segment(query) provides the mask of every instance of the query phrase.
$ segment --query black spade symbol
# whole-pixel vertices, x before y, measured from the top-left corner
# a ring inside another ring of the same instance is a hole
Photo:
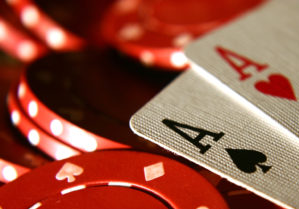
[[[248,173],[252,173],[256,171],[257,170],[256,166],[260,167],[263,173],[264,173],[268,172],[271,168],[273,166],[269,166],[261,164],[262,163],[266,162],[267,158],[266,155],[260,152],[254,150],[234,149],[226,149],[226,150],[230,156],[237,168],[244,172]]]

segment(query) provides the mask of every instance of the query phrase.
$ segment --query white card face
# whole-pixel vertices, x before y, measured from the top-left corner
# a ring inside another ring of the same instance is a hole
[[[239,100],[233,100],[200,76],[195,70],[188,70],[140,110],[131,118],[130,125],[135,133],[216,173],[232,182],[244,187],[286,208],[299,208],[299,185],[298,181],[299,171],[299,142],[285,133],[285,129],[274,129],[272,125],[245,107],[240,104]]]
[[[254,113],[262,115],[273,123],[277,123],[285,128],[298,137],[299,137],[299,125],[298,121],[299,109],[299,21],[299,1],[293,0],[270,0],[254,10],[209,35],[190,44],[185,51],[187,56],[190,60],[193,68],[197,70],[200,76],[210,80],[212,84],[224,90],[222,91],[232,98],[238,98],[242,100],[242,104],[250,108]]]

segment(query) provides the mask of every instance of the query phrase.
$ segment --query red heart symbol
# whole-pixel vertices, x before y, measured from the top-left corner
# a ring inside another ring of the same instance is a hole
[[[255,88],[259,91],[265,94],[283,98],[297,101],[296,97],[292,88],[292,86],[287,78],[282,75],[278,74],[273,74],[268,77],[269,81],[260,81],[255,83]]]

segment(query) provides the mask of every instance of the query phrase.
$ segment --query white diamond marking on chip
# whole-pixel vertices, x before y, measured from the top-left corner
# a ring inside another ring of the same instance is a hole
[[[150,181],[161,177],[165,174],[164,165],[163,167],[163,162],[161,162],[148,166],[144,167],[144,171],[145,179],[146,181]]]

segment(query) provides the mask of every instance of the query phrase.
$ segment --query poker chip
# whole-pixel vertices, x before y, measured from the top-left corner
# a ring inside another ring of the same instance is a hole
[[[57,50],[75,50],[81,48],[84,44],[84,40],[83,40],[70,32],[47,16],[43,11],[39,9],[33,1],[29,0],[6,0],[7,3],[12,6],[15,11],[19,17],[21,21],[25,27],[33,32],[42,40],[52,49]]]
[[[148,194],[147,199],[142,194],[140,197],[145,200],[143,208],[157,208],[208,209],[227,209],[227,205],[215,188],[196,172],[188,167],[178,162],[165,157],[148,153],[122,150],[123,151],[106,151],[90,153],[60,161],[55,162],[39,168],[0,188],[0,207],[7,209],[12,208],[78,208],[84,204],[83,207],[94,208],[99,208],[97,204],[104,205],[106,203],[100,201],[102,192],[112,198],[105,201],[112,205],[111,202],[124,201],[122,197],[112,194],[125,194],[128,190],[128,196],[135,195],[136,192]],[[138,195],[132,201],[132,209],[137,201]],[[131,196],[126,205],[130,203]],[[156,202],[161,200],[161,204]],[[98,196],[100,200],[96,200]],[[121,188],[122,191],[117,191]],[[129,190],[136,190],[135,192]]]
[[[129,148],[129,146],[113,141],[107,138],[96,135],[93,133],[85,130],[65,119],[60,116],[50,109],[33,94],[24,77],[22,77],[20,85],[18,87],[18,98],[21,102],[23,108],[29,116],[45,130],[52,135],[56,136],[62,141],[85,152],[89,152],[102,149],[119,148]]]
[[[30,62],[42,56],[46,53],[47,49],[41,44],[24,33],[15,28],[14,27],[14,26],[9,23],[4,19],[0,17],[0,48],[10,55],[22,61],[23,62]]]
[[[121,61],[115,64],[115,57],[109,55],[109,52],[97,51],[82,51],[49,55],[31,64],[21,77],[21,81],[18,90],[18,98],[23,109],[29,117],[33,120],[43,129],[63,142],[68,144],[85,152],[97,150],[116,148],[129,148],[131,147],[143,149],[151,145],[147,141],[138,139],[129,129],[128,122],[131,115],[157,92],[160,88],[156,78],[154,82],[158,85],[151,86],[148,77],[142,78],[132,72],[141,70],[133,67],[123,65]]]
[[[28,172],[29,172],[30,169],[24,167],[16,164],[14,164],[10,162],[3,159],[0,159],[0,182],[8,183],[9,182],[14,180],[20,176]]]
[[[37,147],[49,156],[57,160],[64,159],[73,156],[81,154],[81,152],[66,145],[55,139],[55,138],[44,131],[33,122],[22,110],[18,103],[17,98],[12,89],[7,98],[9,111],[11,119],[13,125],[17,127],[22,134],[26,137],[31,145]]]
[[[177,0],[119,0],[109,8],[104,17],[102,23],[102,31],[104,39],[122,52],[139,60],[146,65],[158,66],[165,69],[180,70],[184,69],[188,67],[188,63],[187,59],[181,49],[191,41],[221,26],[233,18],[263,2],[263,0],[238,1],[214,0],[215,1],[199,0],[189,0],[185,1]]]

